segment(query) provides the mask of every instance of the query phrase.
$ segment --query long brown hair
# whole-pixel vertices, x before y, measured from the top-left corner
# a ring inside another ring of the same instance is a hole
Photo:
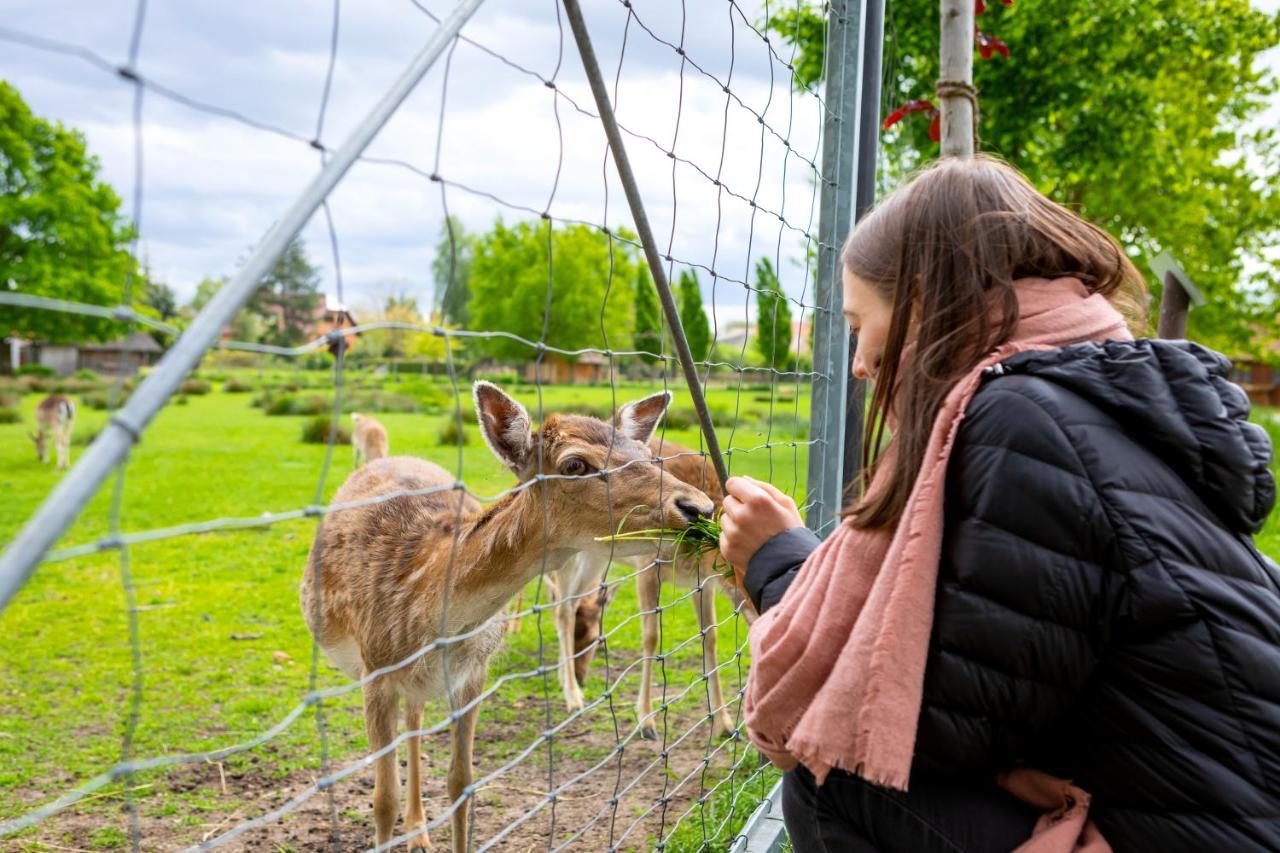
[[[884,482],[852,502],[845,512],[856,527],[896,527],[915,483],[938,410],[949,390],[989,352],[1010,338],[1018,321],[1018,305],[1012,282],[1023,277],[1077,277],[1093,293],[1102,293],[1128,317],[1131,326],[1145,326],[1145,281],[1111,235],[1042,195],[1014,168],[988,155],[968,159],[950,158],[934,163],[884,199],[852,232],[842,250],[843,267],[877,290],[894,308],[879,374],[875,381],[862,450],[863,486],[871,481],[881,460],[893,467]],[[895,452],[875,459],[875,449],[882,446],[888,414],[892,408],[897,423],[891,438]],[[902,354],[910,342],[915,351],[904,364]],[[1000,322],[992,322],[993,305],[999,306]]]

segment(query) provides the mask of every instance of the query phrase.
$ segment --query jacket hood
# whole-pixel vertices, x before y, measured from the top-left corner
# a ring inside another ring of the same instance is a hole
[[[1171,466],[1232,530],[1253,533],[1261,528],[1276,499],[1276,483],[1270,467],[1272,450],[1266,431],[1247,420],[1249,405],[1244,391],[1228,380],[1231,364],[1226,357],[1188,341],[1143,340],[1077,344],[1053,351],[1020,353],[1004,362],[1004,372],[1038,376],[1089,400],[1118,421],[1122,427]]]

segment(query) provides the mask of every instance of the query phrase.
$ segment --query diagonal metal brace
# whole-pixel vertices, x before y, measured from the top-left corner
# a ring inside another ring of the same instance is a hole
[[[641,241],[706,443],[708,453],[722,488],[729,476],[699,378],[696,364],[689,347],[663,264],[664,259],[657,247],[638,188],[587,27],[578,0],[562,0],[576,42],[638,234]]]

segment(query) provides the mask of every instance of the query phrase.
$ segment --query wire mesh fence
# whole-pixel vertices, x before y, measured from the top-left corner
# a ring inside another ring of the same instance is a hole
[[[149,212],[146,164],[154,103],[292,146],[317,169],[294,198],[272,199],[280,213],[228,285],[185,327],[137,308],[137,275],[121,280],[118,306],[0,291],[0,308],[18,329],[25,311],[92,317],[178,339],[144,380],[113,379],[101,412],[82,404],[78,437],[92,444],[54,492],[24,475],[5,503],[3,704],[0,836],[28,848],[390,849],[465,838],[468,849],[729,849],[777,776],[745,740],[740,700],[749,664],[746,604],[711,555],[688,556],[669,529],[713,508],[722,493],[707,438],[717,438],[728,471],[769,479],[824,525],[839,496],[846,357],[834,256],[850,205],[854,61],[848,7],[833,3],[826,92],[796,82],[794,48],[768,33],[769,5],[590,3],[577,41],[565,14],[578,6],[410,2],[392,11],[398,26],[424,28],[423,48],[361,122],[339,110],[345,31],[359,31],[372,8],[328,3],[320,91],[309,125],[275,120],[170,82],[171,62],[148,67],[148,4],[133,6],[124,61],[63,37],[57,27],[0,30],[0,41],[70,75],[113,74],[130,95],[133,256],[173,211]],[[434,252],[437,292],[423,318],[342,322],[370,264],[368,240],[347,238],[342,224],[380,202],[361,181],[392,173],[387,216],[417,212],[443,233]],[[334,295],[338,323],[300,345],[236,339],[230,319],[303,230],[326,246],[322,285]],[[684,383],[666,314],[647,335],[639,322],[643,292],[683,276],[709,332],[692,355],[699,395]],[[398,458],[348,469],[345,422],[354,409],[382,421]],[[613,113],[643,199],[628,205],[601,114]],[[370,354],[376,334],[403,334],[427,354],[407,369]],[[583,74],[582,32],[594,40],[611,107],[602,111]],[[7,379],[24,413],[44,391],[76,393],[68,379]],[[293,407],[301,396],[322,421],[319,445],[298,444]],[[468,107],[483,91],[513,114],[504,125],[479,126]],[[447,313],[469,289],[469,317]],[[785,325],[787,344],[758,343]],[[699,398],[715,432],[699,431]],[[614,534],[657,529],[637,541]]]

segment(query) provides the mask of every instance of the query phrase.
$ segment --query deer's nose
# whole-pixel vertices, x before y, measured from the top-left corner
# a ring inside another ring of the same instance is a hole
[[[677,498],[675,504],[677,508],[682,514],[687,522],[693,522],[702,517],[709,517],[712,513],[714,509],[714,505],[709,500],[706,504],[701,504],[689,498]]]

